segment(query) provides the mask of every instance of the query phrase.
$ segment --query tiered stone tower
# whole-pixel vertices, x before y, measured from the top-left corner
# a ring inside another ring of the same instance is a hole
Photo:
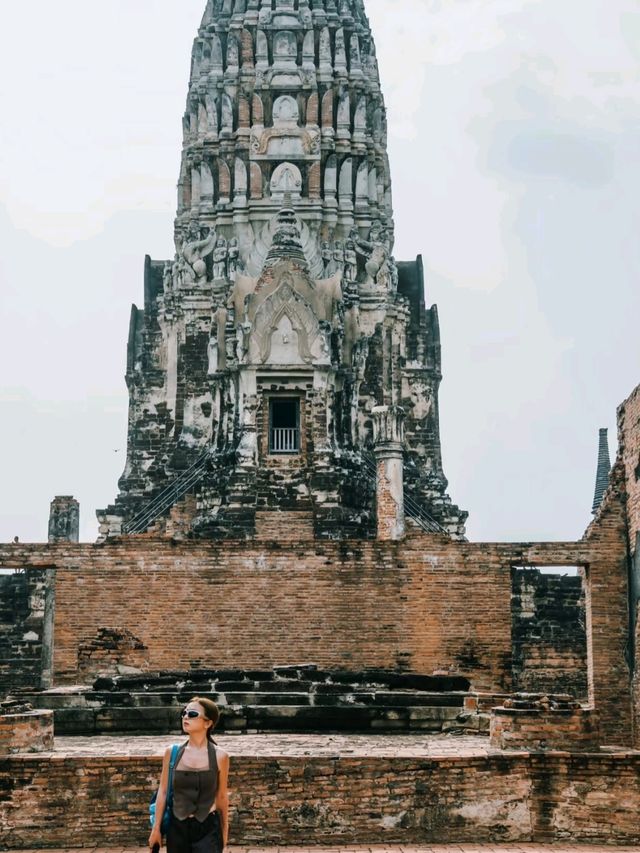
[[[128,347],[127,378],[130,400],[127,462],[115,505],[98,512],[102,537],[151,529],[177,535],[222,537],[254,534],[256,515],[273,509],[305,511],[317,537],[369,536],[376,530],[375,491],[374,420],[397,423],[404,440],[393,450],[403,476],[406,513],[430,518],[453,537],[463,537],[466,515],[450,502],[442,469],[438,417],[440,342],[436,307],[425,308],[422,260],[397,264],[393,256],[394,230],[385,112],[372,34],[361,0],[209,0],[193,50],[175,228],[176,259],[146,262],[144,311],[133,307]]]

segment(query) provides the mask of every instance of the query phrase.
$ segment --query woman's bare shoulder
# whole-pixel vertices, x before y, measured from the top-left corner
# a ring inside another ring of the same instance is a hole
[[[168,761],[171,757],[174,746],[178,746],[178,749],[183,745],[179,744],[173,744],[171,745],[166,747],[165,749],[163,758]]]
[[[216,745],[216,755],[219,763],[229,762],[230,757],[228,752],[221,748]]]

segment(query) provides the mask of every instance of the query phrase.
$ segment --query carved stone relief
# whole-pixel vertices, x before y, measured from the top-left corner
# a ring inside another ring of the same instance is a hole
[[[298,167],[291,163],[286,162],[279,165],[274,171],[271,179],[270,190],[272,198],[277,201],[284,201],[285,194],[290,194],[292,198],[298,197],[299,199],[302,189],[302,176]]]
[[[274,127],[297,127],[299,122],[299,108],[296,99],[290,96],[286,95],[277,98],[274,103],[273,108],[273,123]]]
[[[320,333],[318,321],[310,307],[293,288],[293,280],[289,274],[285,273],[275,291],[265,299],[256,312],[250,335],[249,356],[252,363],[268,363],[297,364],[308,363],[321,356],[321,347],[318,340]],[[283,357],[286,361],[278,361]]]

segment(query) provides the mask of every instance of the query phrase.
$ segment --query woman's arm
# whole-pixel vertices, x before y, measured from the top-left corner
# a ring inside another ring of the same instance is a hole
[[[155,820],[152,834],[157,831],[159,833],[163,818],[167,799],[169,776],[169,767],[172,748],[169,748],[165,751],[160,782],[156,800],[156,805]]]
[[[221,820],[223,844],[225,848],[228,844],[229,828],[229,810],[228,779],[230,763],[229,755],[225,752],[221,750],[217,750],[218,776],[218,783],[215,803],[217,812],[218,810]]]

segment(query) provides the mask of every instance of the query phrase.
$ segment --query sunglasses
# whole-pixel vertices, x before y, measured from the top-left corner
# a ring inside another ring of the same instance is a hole
[[[184,718],[195,719],[201,716],[199,712],[195,710],[188,710],[186,709],[181,712],[181,717]]]

